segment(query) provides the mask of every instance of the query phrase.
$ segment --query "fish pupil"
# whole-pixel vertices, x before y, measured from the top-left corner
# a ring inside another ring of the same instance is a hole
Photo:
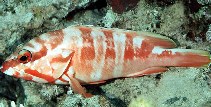
[[[28,57],[26,56],[22,56],[20,59],[20,61],[26,61]]]

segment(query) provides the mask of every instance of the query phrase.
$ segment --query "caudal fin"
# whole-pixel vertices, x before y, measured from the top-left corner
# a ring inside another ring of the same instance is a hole
[[[210,65],[211,63],[211,57],[209,52],[207,51],[198,50],[188,49],[162,49],[162,53],[158,55],[158,57],[162,57],[164,62],[164,60],[166,60],[165,63],[166,66],[170,66],[187,67],[199,67],[206,66],[206,67]]]
[[[167,37],[161,35],[148,32],[139,32],[147,43],[152,45],[154,47],[151,54],[157,56],[154,58],[152,58],[154,64],[151,65],[162,66],[170,66],[187,67],[194,67],[209,66],[211,63],[211,57],[209,52],[208,51],[189,49],[170,49],[176,47],[176,43],[171,39]]]

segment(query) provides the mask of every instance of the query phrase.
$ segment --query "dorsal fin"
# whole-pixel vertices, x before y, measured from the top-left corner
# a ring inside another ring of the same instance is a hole
[[[139,32],[139,34],[145,38],[145,40],[149,41],[149,42],[155,46],[158,46],[164,48],[175,48],[177,46],[175,42],[171,39],[167,37],[157,34],[149,32]]]

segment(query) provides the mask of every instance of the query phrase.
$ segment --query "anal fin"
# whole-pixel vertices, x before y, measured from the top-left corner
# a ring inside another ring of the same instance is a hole
[[[87,84],[99,84],[107,82],[105,81],[97,81],[95,82],[91,82]]]
[[[144,70],[134,73],[128,75],[125,77],[137,77],[147,75],[159,73],[166,71],[168,69],[165,67],[150,67],[152,68],[148,68]]]

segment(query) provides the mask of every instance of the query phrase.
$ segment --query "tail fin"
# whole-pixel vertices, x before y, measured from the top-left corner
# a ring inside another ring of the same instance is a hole
[[[207,51],[198,50],[188,49],[161,49],[163,50],[161,54],[158,55],[158,57],[162,57],[167,59],[164,60],[166,60],[165,65],[169,66],[173,66],[188,67],[202,67],[202,66],[206,67],[210,65],[211,63],[211,57],[209,52]]]

